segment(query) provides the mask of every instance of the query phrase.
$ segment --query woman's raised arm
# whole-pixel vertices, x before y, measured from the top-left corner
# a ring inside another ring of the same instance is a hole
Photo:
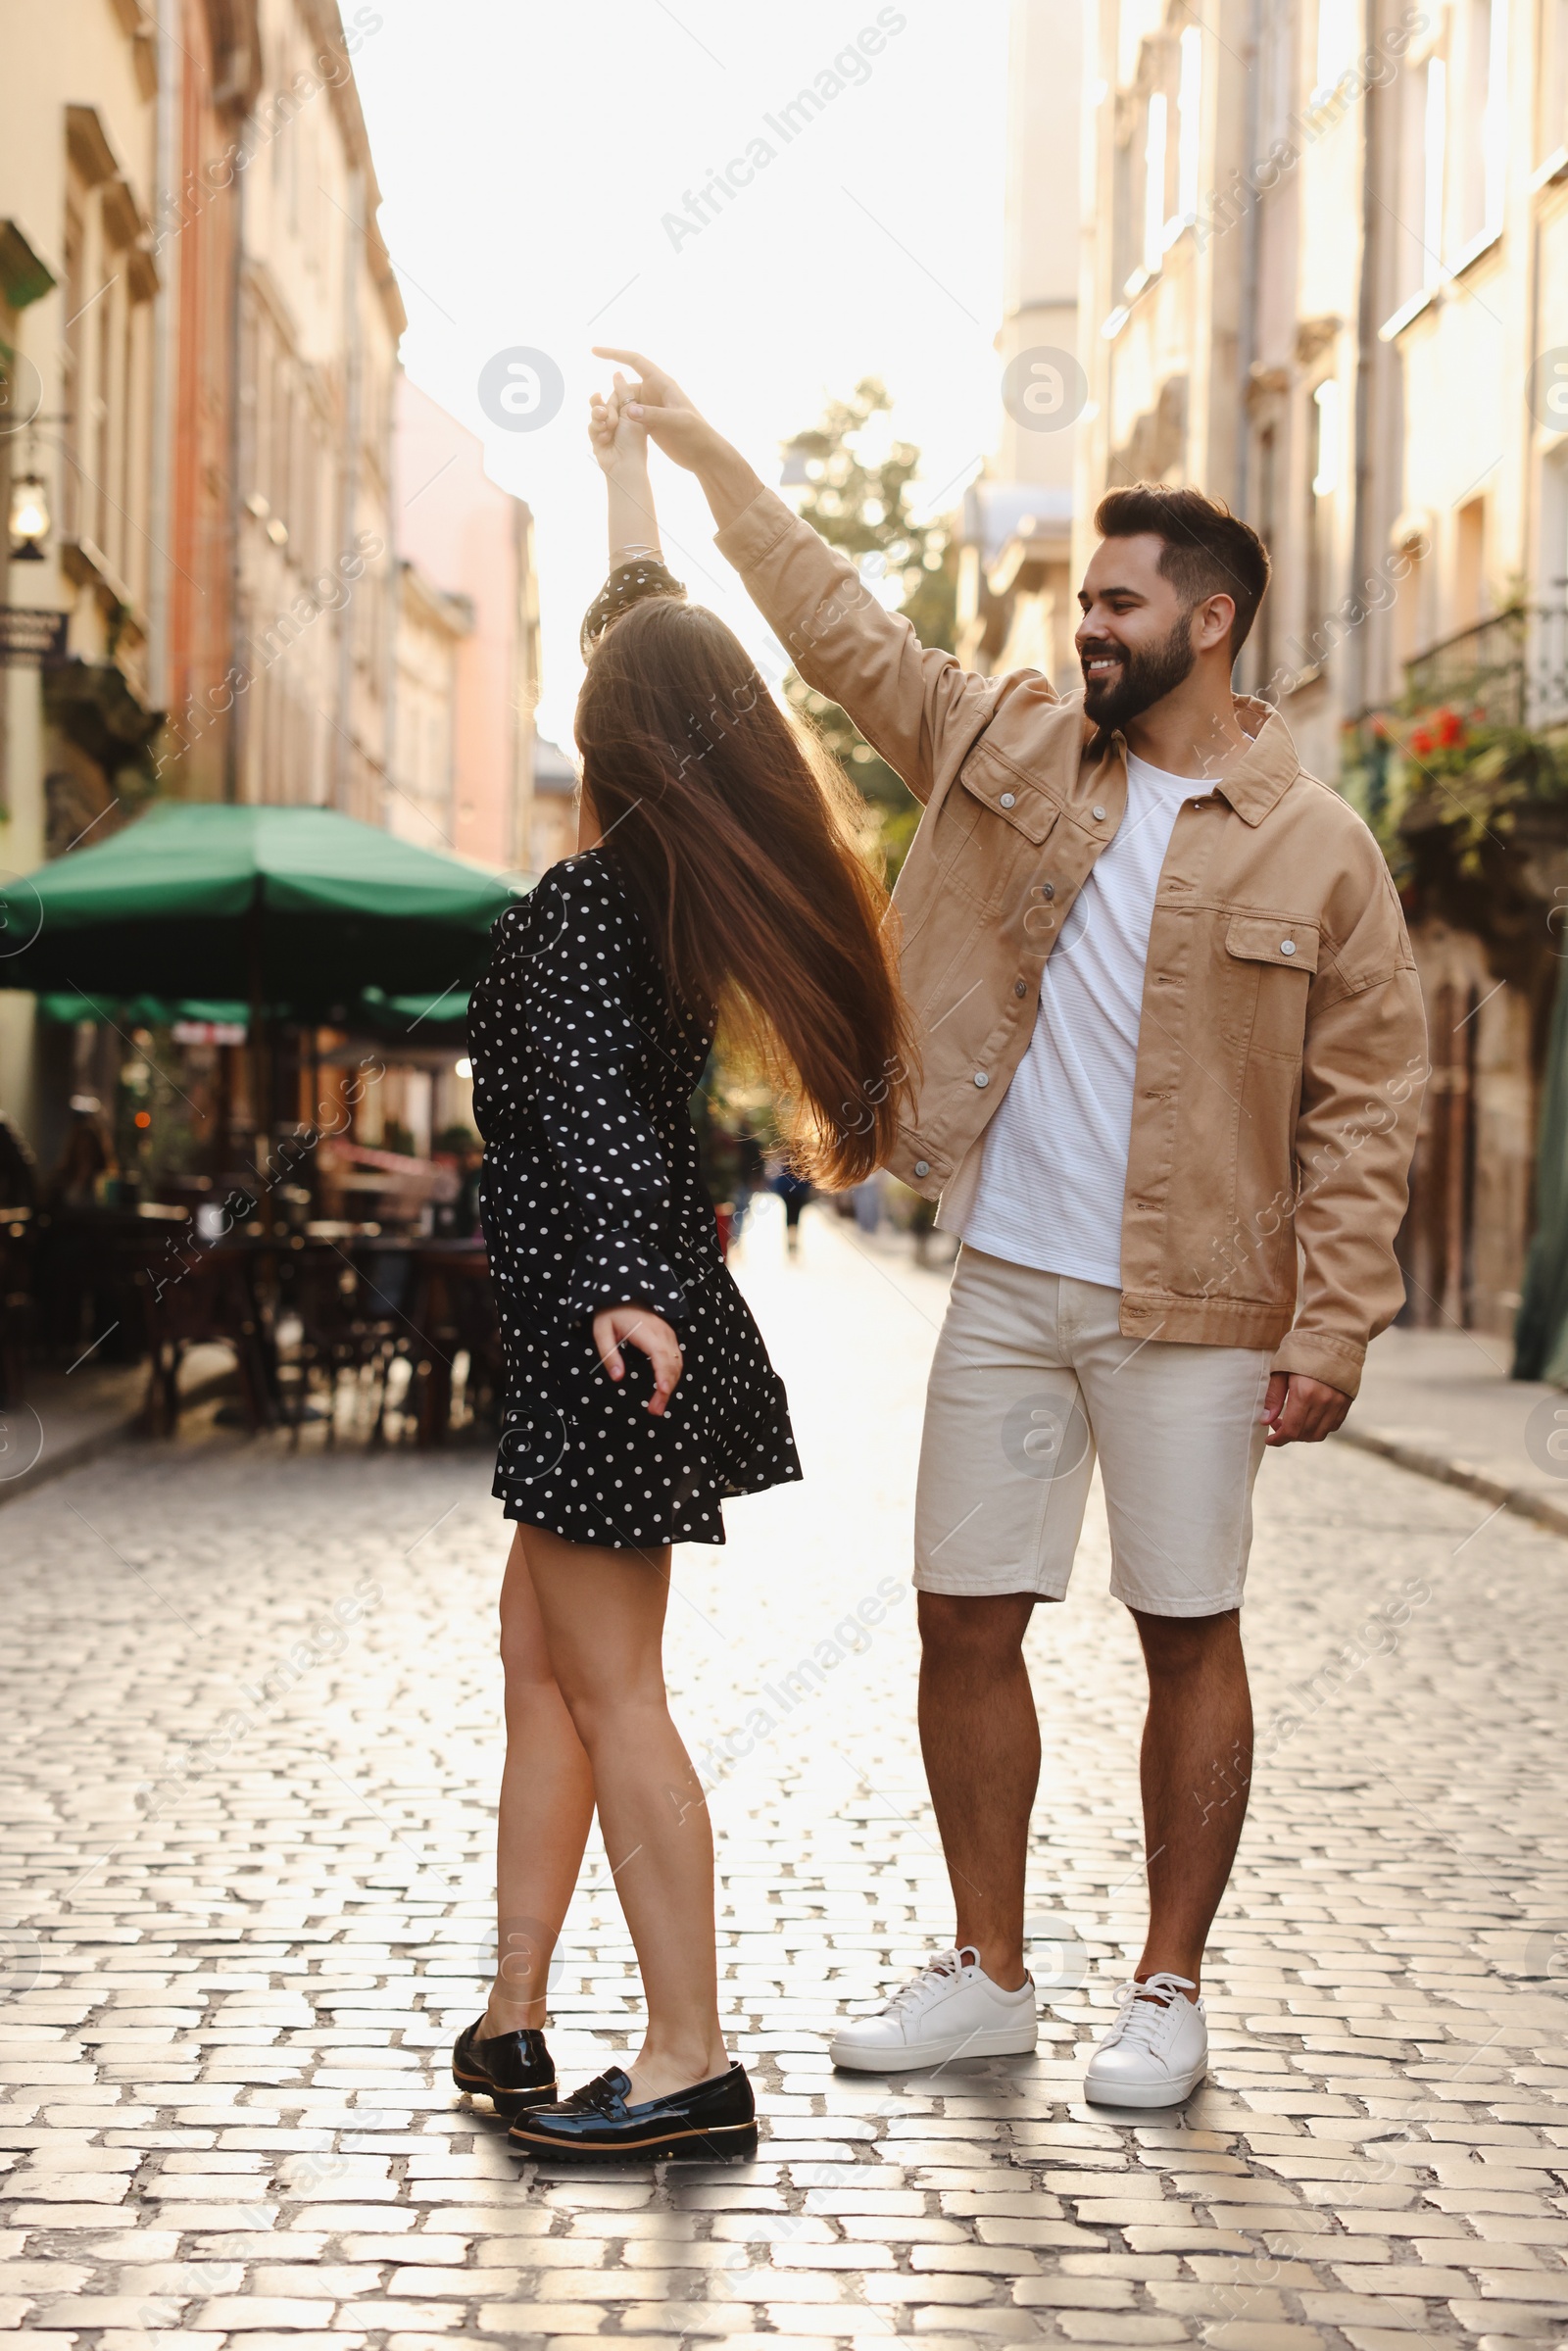
[[[617,369],[611,394],[591,396],[589,431],[594,455],[606,477],[608,497],[609,566],[611,571],[641,557],[662,560],[659,529],[647,460],[648,435],[645,424],[623,413],[633,389]]]

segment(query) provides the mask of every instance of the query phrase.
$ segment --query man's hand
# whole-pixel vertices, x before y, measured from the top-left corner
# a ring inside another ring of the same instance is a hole
[[[621,1346],[629,1343],[648,1355],[654,1369],[655,1391],[646,1407],[654,1416],[662,1416],[683,1371],[682,1348],[671,1326],[645,1306],[629,1303],[600,1311],[593,1319],[593,1335],[597,1351],[612,1381],[619,1382],[625,1377]]]
[[[663,453],[688,470],[697,470],[709,445],[718,438],[672,377],[636,351],[594,346],[594,355],[620,363],[636,370],[638,380],[627,384],[617,370],[616,387],[621,411],[646,429]]]
[[[738,518],[763,487],[750,464],[704,418],[672,377],[640,353],[610,347],[595,347],[595,355],[621,363],[637,371],[637,381],[627,386],[621,401],[622,413],[646,429],[649,436],[668,458],[698,477],[719,529]]]
[[[1273,1447],[1296,1442],[1320,1442],[1343,1424],[1351,1400],[1346,1394],[1324,1383],[1301,1374],[1272,1373],[1259,1418],[1268,1428],[1267,1444]]]

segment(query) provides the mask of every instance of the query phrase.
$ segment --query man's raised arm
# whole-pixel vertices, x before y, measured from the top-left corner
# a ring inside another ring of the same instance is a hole
[[[664,453],[699,478],[717,526],[716,545],[735,566],[806,682],[843,707],[867,740],[922,803],[954,773],[996,707],[999,684],[964,671],[945,650],[921,648],[907,620],[888,612],[865,587],[855,567],[762,483],[752,466],[698,412],[672,378],[636,352],[602,349],[598,354],[636,368],[639,380],[628,388],[626,407]]]

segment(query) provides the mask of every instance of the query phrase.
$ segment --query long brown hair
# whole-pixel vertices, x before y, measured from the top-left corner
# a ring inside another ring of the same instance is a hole
[[[718,1022],[727,1045],[751,1053],[787,1099],[792,1160],[830,1190],[859,1182],[890,1154],[910,1074],[910,1033],[896,971],[885,890],[866,862],[857,836],[857,797],[829,756],[790,726],[732,631],[711,612],[667,596],[636,603],[610,625],[591,653],[574,721],[586,791],[601,832],[661,956],[672,1003]]]

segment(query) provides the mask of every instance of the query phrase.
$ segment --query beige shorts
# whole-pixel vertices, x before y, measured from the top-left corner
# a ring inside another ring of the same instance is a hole
[[[1236,1608],[1242,1599],[1251,1534],[1251,1494],[1266,1436],[1258,1417],[1270,1372],[1268,1350],[1133,1340],[1120,1334],[1117,1290],[1013,1264],[964,1247],[929,1380],[916,1502],[914,1585],[921,1591],[959,1595],[1032,1594],[1061,1600],[1067,1590],[1097,1454],[1101,1464],[1112,1552],[1111,1593],[1134,1609],[1168,1617],[1200,1617]]]

